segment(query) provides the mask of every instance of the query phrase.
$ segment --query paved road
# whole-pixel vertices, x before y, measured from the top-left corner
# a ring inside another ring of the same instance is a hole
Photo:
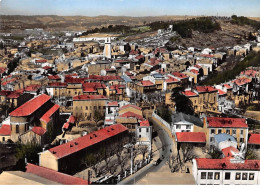
[[[161,142],[165,149],[161,149],[159,150],[160,154],[160,158],[163,154],[164,158],[160,164],[156,166],[150,165],[152,167],[142,170],[141,168],[140,172],[135,173],[131,178],[129,177],[123,184],[131,185],[135,184],[140,180],[144,178],[148,173],[152,172],[156,172],[160,173],[160,169],[165,165],[167,159],[170,155],[170,151],[172,148],[172,139],[170,134],[169,136],[169,132],[165,129],[167,127],[160,126],[157,122],[152,119],[151,118],[153,125],[153,129],[158,132],[158,137],[160,138]]]

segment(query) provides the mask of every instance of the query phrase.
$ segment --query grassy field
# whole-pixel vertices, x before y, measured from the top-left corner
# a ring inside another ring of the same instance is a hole
[[[151,30],[152,29],[148,26],[140,26],[142,27],[137,27],[130,29],[134,31],[146,32]]]

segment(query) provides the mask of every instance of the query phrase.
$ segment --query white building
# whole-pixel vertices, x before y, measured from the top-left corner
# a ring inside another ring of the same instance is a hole
[[[149,151],[151,151],[152,141],[152,125],[151,127],[148,120],[146,120],[141,122],[140,121],[140,126],[136,125],[136,136],[137,144],[143,145],[147,145],[149,149]]]
[[[117,111],[119,107],[119,105],[117,101],[110,101],[108,102],[107,103],[106,107],[105,122],[105,126],[109,126],[115,124],[115,118],[117,114]]]
[[[197,185],[260,185],[260,160],[234,160],[233,158],[213,159],[200,158],[198,159],[193,159],[193,170],[192,168],[194,178]]]

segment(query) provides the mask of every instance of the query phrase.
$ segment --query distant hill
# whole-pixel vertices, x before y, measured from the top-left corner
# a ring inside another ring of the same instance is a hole
[[[158,21],[181,20],[190,19],[198,16],[172,16],[140,17],[114,16],[98,16],[94,17],[82,16],[58,16],[54,15],[38,16],[33,16],[11,15],[0,15],[0,32],[9,32],[12,30],[21,30],[35,28],[43,28],[50,31],[74,30],[85,30],[92,29],[96,27],[105,27],[109,25],[129,25],[127,26],[143,25],[144,23],[148,23]]]

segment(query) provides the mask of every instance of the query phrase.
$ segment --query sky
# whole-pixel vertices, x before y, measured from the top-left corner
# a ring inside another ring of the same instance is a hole
[[[239,16],[260,17],[260,0],[0,0],[0,15],[58,15],[67,16],[72,15],[93,16],[103,15],[120,16],[131,16],[135,17],[142,16],[180,15],[192,15],[221,16],[230,16],[234,14]]]

